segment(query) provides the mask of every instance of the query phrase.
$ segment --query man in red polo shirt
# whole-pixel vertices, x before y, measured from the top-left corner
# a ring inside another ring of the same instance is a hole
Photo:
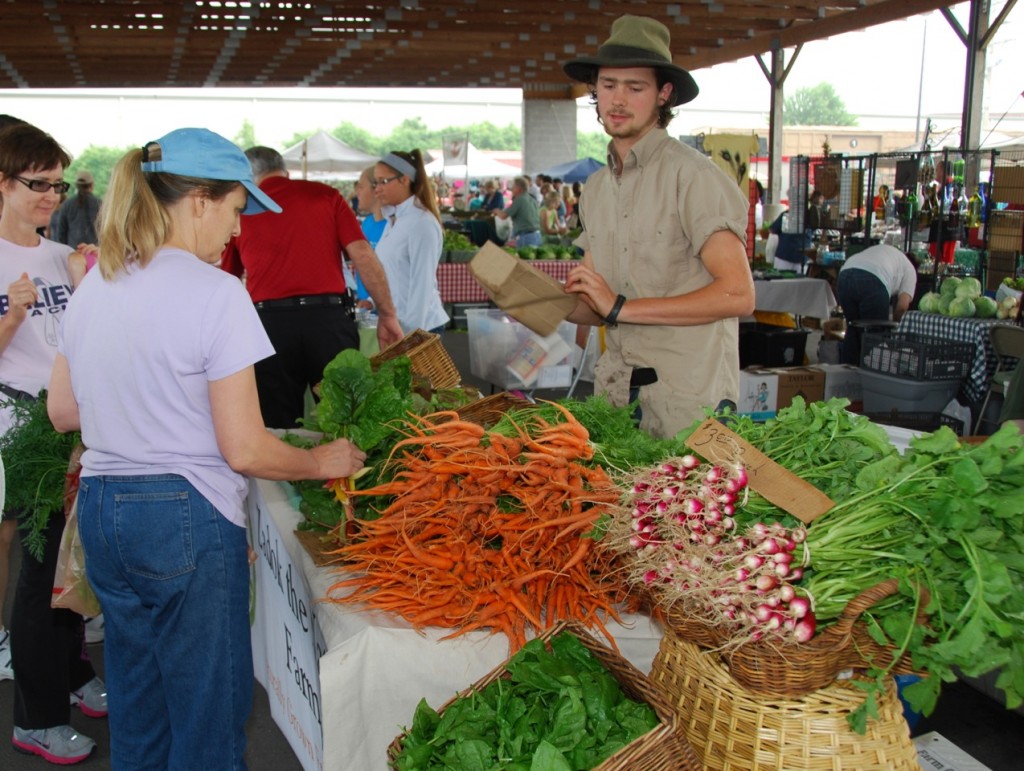
[[[281,154],[268,147],[253,147],[246,151],[256,183],[282,206],[282,212],[270,222],[247,221],[239,236],[231,240],[222,257],[221,268],[241,278],[244,272],[247,287],[276,354],[254,365],[261,409],[267,427],[292,428],[303,414],[305,389],[320,381],[325,366],[342,350],[359,347],[359,335],[342,268],[343,253],[351,259],[371,296],[378,315],[377,336],[382,349],[403,337],[382,265],[364,235],[350,207],[338,190],[322,183],[290,179]]]

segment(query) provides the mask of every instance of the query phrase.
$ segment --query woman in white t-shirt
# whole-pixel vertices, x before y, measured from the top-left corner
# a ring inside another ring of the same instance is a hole
[[[105,668],[113,767],[244,769],[245,724],[252,702],[253,672],[248,613],[248,576],[244,502],[248,475],[269,479],[335,479],[349,476],[360,468],[366,455],[345,439],[305,450],[286,444],[264,429],[252,365],[274,352],[247,293],[236,278],[214,267],[229,240],[241,231],[241,215],[281,209],[254,184],[247,157],[233,143],[206,129],[180,129],[125,155],[115,168],[105,200],[100,233],[102,247],[97,268],[87,274],[66,311],[49,391],[48,412],[58,430],[81,428],[84,445],[78,505],[79,526],[91,580],[105,615]]]
[[[0,289],[0,351],[0,432],[6,432],[12,424],[12,401],[35,399],[46,386],[57,351],[58,329],[74,285],[69,270],[70,247],[41,238],[37,229],[46,225],[68,187],[62,177],[71,157],[52,137],[32,125],[20,123],[0,131],[0,194],[4,204],[0,219]],[[15,683],[13,746],[56,763],[76,762],[90,755],[96,743],[71,728],[69,700],[89,716],[102,717],[108,711],[103,685],[83,651],[84,630],[82,616],[65,609],[53,609],[50,604],[64,517],[61,510],[50,512],[43,531],[43,553],[41,562],[28,548],[28,539],[21,538],[22,558],[11,614],[10,637],[0,628],[0,670],[13,671]],[[24,518],[33,512],[8,512],[2,525],[0,570],[7,576],[7,548],[17,515]]]

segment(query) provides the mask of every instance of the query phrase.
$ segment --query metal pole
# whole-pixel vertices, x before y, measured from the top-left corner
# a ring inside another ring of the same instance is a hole
[[[927,30],[927,18],[925,16],[922,36],[921,61],[919,80],[919,87],[917,107],[917,112],[915,122],[915,145],[918,145],[920,137],[920,125],[922,106],[923,83],[924,79]]]

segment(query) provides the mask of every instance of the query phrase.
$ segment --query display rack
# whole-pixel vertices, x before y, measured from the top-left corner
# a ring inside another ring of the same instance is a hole
[[[993,161],[991,191],[985,225],[985,237],[987,249],[987,269],[984,281],[985,290],[995,291],[1004,278],[1016,278],[1022,275],[1021,255],[1024,250],[1024,151],[1007,151],[996,154]]]
[[[934,151],[904,152],[872,155],[869,162],[868,189],[876,195],[883,184],[892,192],[895,204],[885,212],[881,221],[873,206],[869,208],[865,231],[925,260],[930,267],[931,285],[935,285],[941,275],[976,273],[990,291],[1003,276],[1016,270],[1020,238],[1014,242],[1013,216],[1001,213],[1006,204],[1001,197],[1019,198],[1024,205],[1024,171],[1018,170],[1022,163],[1010,153],[1004,155],[995,150],[961,151],[949,147]],[[957,264],[957,245],[977,252],[977,261],[972,264]],[[899,233],[898,244],[890,240],[895,228]],[[996,218],[995,228],[989,220],[994,213]],[[988,242],[993,233],[996,237],[994,245]]]
[[[844,251],[852,235],[864,230],[866,203],[864,183],[869,157],[828,154],[820,156],[796,156],[790,160],[790,184],[789,197],[790,215],[784,232],[791,233],[814,231],[820,246],[828,250]],[[814,193],[821,193],[824,199],[816,213],[811,211]],[[819,222],[812,221],[815,215]]]

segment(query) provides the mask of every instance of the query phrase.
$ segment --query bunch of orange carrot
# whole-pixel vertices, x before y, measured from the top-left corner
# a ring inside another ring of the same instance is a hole
[[[566,618],[606,632],[603,619],[616,616],[615,605],[625,599],[625,583],[590,535],[605,506],[618,501],[620,493],[603,470],[585,464],[594,455],[585,428],[564,408],[561,422],[548,422],[539,417],[523,420],[512,437],[488,431],[447,411],[409,421],[407,437],[397,443],[388,462],[398,465],[391,481],[352,495],[390,496],[378,519],[361,522],[361,537],[334,553],[345,561],[345,577],[330,588],[328,600],[341,603],[362,603],[401,615],[416,627],[436,626],[454,629],[449,638],[482,628],[506,633],[514,652],[526,642],[528,629],[543,630]]]

